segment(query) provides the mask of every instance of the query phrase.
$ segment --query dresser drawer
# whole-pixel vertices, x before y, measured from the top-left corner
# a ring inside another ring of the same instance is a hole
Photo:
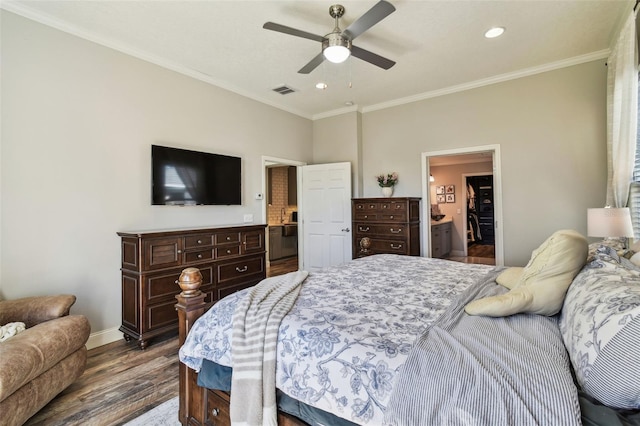
[[[379,202],[355,202],[354,205],[354,209],[357,211],[368,211],[377,210],[381,207]]]
[[[149,274],[145,276],[143,281],[144,289],[143,291],[145,304],[149,304],[158,303],[165,300],[174,301],[174,297],[180,290],[177,281],[183,269],[175,270],[162,273]],[[212,285],[213,270],[212,266],[204,266],[199,268],[203,278],[202,285]]]
[[[231,243],[240,243],[240,232],[224,232],[220,233],[216,233],[215,236],[215,245],[219,245]]]
[[[184,249],[190,249],[200,247],[204,247],[213,245],[214,241],[214,234],[199,234],[185,237],[183,241],[183,245]]]
[[[405,241],[401,240],[395,240],[375,238],[371,238],[370,241],[369,254],[401,254],[405,255],[409,254],[409,246]],[[360,247],[360,238],[357,238],[356,246]]]
[[[230,400],[228,394],[217,390],[207,390],[207,399],[208,417],[207,417],[213,426],[231,426],[230,415]]]
[[[356,211],[354,214],[353,220],[360,221],[377,221],[379,216],[376,211]]]
[[[227,296],[236,292],[252,286],[260,282],[264,278],[257,278],[252,281],[246,281],[240,282],[230,285],[223,287],[216,287],[213,292],[213,293],[217,301]]]
[[[241,247],[240,245],[233,245],[235,246],[231,246],[219,247],[215,248],[215,258],[217,259],[221,259],[227,257],[240,255]]]
[[[213,258],[213,254],[214,250],[213,248],[195,251],[184,252],[184,259],[185,263],[191,263],[214,259]]]
[[[175,298],[173,301],[165,302],[161,304],[147,306],[146,310],[145,321],[143,332],[149,332],[160,328],[174,325],[179,321],[175,307]]]
[[[401,203],[390,201],[392,202],[385,202],[380,204],[380,209],[385,212],[391,211],[398,212],[403,211],[401,212],[406,212],[406,205],[405,203]]]
[[[357,211],[354,212],[353,221],[379,222],[407,222],[407,217],[406,210],[401,210],[395,211],[390,209],[388,210]]]
[[[358,237],[367,236],[383,236],[386,238],[404,238],[408,237],[408,227],[401,224],[396,225],[392,224],[378,225],[362,223],[356,223],[354,231]]]
[[[395,211],[391,210],[393,211],[386,211],[381,214],[379,214],[379,220],[381,221],[396,222],[407,222],[407,218],[406,211]]]
[[[220,287],[234,283],[236,281],[244,281],[253,276],[265,276],[264,256],[254,256],[234,261],[227,261],[218,263],[216,267],[217,271],[216,278],[216,286]]]

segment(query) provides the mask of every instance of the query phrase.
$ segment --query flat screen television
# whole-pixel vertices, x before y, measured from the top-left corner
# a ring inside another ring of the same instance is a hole
[[[162,146],[152,145],[152,205],[241,205],[241,159],[237,157],[194,151]]]

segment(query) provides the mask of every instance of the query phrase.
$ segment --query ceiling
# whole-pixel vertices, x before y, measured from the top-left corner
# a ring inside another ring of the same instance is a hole
[[[304,117],[316,119],[352,110],[369,111],[606,57],[625,13],[632,8],[634,0],[470,1],[390,0],[397,10],[356,39],[353,44],[397,62],[390,70],[384,70],[353,57],[341,65],[325,62],[307,76],[296,72],[322,50],[318,42],[263,29],[262,24],[270,21],[319,35],[328,34],[335,27],[328,8],[336,1],[263,1],[151,1],[18,1],[2,0],[2,8],[44,23]],[[340,2],[347,10],[339,26],[343,29],[373,6],[378,0],[345,0]],[[497,39],[485,39],[484,32],[492,26],[506,27],[505,33]],[[284,96],[271,90],[283,84],[296,91]],[[322,91],[314,87],[320,80],[329,86]]]

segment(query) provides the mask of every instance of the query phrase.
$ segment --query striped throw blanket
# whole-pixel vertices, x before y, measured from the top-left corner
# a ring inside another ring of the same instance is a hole
[[[520,314],[502,318],[495,318],[467,315],[463,309],[466,303],[479,298],[507,292],[491,280],[491,279],[467,290],[415,343],[399,376],[385,414],[385,426],[472,425],[552,425],[577,426],[581,424],[577,392],[571,375],[568,357],[561,338],[556,317],[548,317],[531,314]]]
[[[234,311],[232,337],[232,355],[233,365],[230,410],[231,423],[235,426],[277,426],[277,413],[275,380],[276,350],[279,327],[282,319],[292,307],[298,295],[302,283],[309,273],[305,271],[296,271],[288,274],[265,279],[250,290]]]

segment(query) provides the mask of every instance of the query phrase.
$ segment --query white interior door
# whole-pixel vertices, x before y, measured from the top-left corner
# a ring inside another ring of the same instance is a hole
[[[303,220],[303,269],[310,271],[318,270],[324,267],[341,264],[352,259],[351,238],[351,171],[350,162],[302,166],[302,203],[299,220]]]

